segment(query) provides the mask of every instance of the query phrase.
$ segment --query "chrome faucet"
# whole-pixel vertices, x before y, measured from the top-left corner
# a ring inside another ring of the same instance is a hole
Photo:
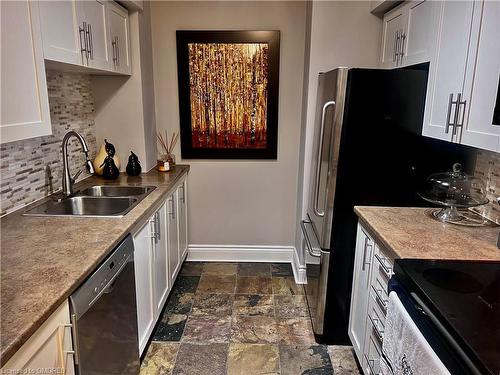
[[[82,172],[84,170],[80,170],[71,178],[69,167],[68,158],[68,151],[67,149],[69,140],[73,135],[78,139],[82,147],[82,151],[84,152],[86,160],[86,168],[89,173],[94,173],[94,169],[92,163],[89,159],[88,154],[88,147],[84,138],[78,132],[72,131],[68,131],[65,135],[62,142],[63,162],[63,175],[62,188],[64,197],[70,197],[73,193],[73,185],[78,177]]]

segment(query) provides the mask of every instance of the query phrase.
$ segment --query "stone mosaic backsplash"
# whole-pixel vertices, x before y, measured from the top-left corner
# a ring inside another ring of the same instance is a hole
[[[487,196],[491,203],[477,210],[483,214],[483,215],[495,221],[500,224],[500,206],[497,202],[497,199],[500,195],[500,154],[495,152],[479,150],[477,156],[475,172],[475,176],[481,178],[486,184]]]
[[[18,141],[0,145],[0,197],[1,201],[0,214],[3,215],[53,193],[61,188],[62,182],[62,153],[61,144],[65,133],[70,130],[75,130],[84,136],[89,148],[89,155],[92,159],[96,153],[96,135],[94,119],[94,100],[89,76],[80,74],[47,71],[47,78],[49,101],[53,135]],[[71,139],[68,149],[70,169],[72,174],[83,168],[85,160],[80,144],[76,139]],[[80,176],[79,180],[87,177],[89,173],[85,170]]]

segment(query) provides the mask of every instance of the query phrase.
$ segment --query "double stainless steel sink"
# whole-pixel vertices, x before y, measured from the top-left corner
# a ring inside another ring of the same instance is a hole
[[[132,209],[150,193],[157,187],[154,186],[91,186],[71,197],[60,200],[50,200],[39,205],[24,213],[24,215],[31,216],[68,216],[91,217],[122,217]]]

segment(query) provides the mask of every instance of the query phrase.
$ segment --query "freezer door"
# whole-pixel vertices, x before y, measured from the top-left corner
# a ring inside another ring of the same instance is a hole
[[[304,248],[312,259],[306,263],[307,284],[305,286],[307,304],[313,328],[314,334],[321,335],[324,333],[324,324],[328,275],[330,256],[330,252],[321,249],[313,229],[312,224],[308,219],[301,222],[302,233],[304,240]]]
[[[339,68],[326,73],[321,73],[319,77],[313,151],[310,178],[310,189],[308,205],[308,216],[316,233],[321,249],[329,250],[331,232],[337,169],[341,135],[348,68]]]

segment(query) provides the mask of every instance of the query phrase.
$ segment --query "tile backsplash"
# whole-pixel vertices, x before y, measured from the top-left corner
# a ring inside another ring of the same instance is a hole
[[[94,117],[94,99],[89,76],[80,74],[47,71],[47,77],[48,91],[53,135],[14,142],[0,145],[0,193],[1,201],[0,214],[3,215],[59,190],[62,182],[62,156],[61,143],[65,133],[70,130],[74,130],[82,134],[88,145],[91,159],[96,155],[96,135]],[[84,167],[84,155],[81,151],[81,147],[77,139],[71,139],[68,149],[70,169],[73,174]],[[88,174],[85,169],[79,179],[87,178]]]
[[[487,195],[490,203],[484,207],[482,207],[480,211],[487,217],[499,223],[500,223],[500,206],[497,202],[497,199],[500,195],[500,153],[478,150],[475,171],[475,176],[481,178],[486,183]]]

